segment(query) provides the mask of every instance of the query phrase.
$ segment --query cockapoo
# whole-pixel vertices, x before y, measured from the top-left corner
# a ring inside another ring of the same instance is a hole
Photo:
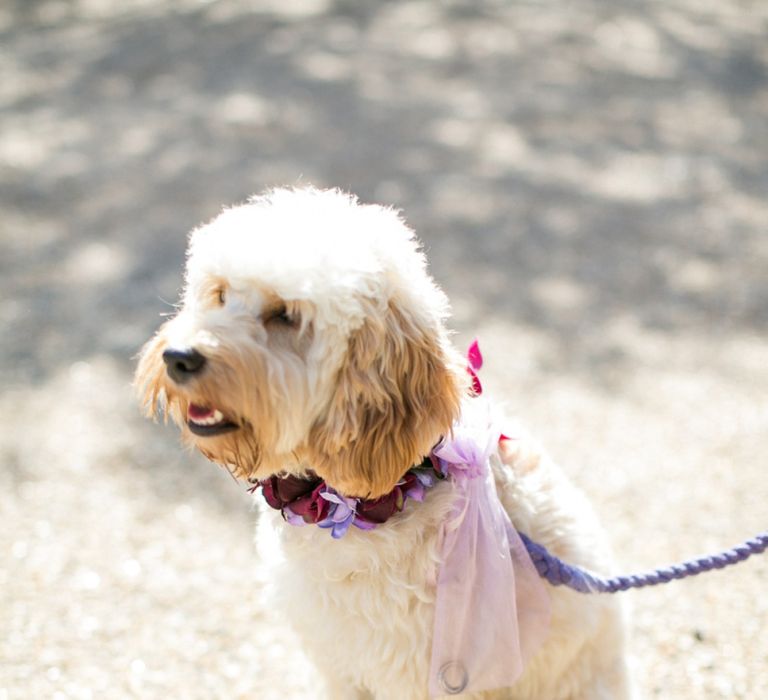
[[[255,486],[260,510],[257,538],[264,566],[269,568],[274,605],[291,623],[327,686],[328,698],[423,699],[431,695],[538,700],[622,700],[630,696],[625,664],[623,613],[616,599],[547,586],[548,621],[537,646],[506,688],[473,686],[477,666],[512,664],[495,639],[507,631],[503,611],[483,610],[506,584],[490,581],[491,597],[473,602],[463,620],[450,619],[486,584],[476,578],[477,541],[462,554],[469,583],[453,570],[454,599],[439,615],[449,626],[437,628],[436,606],[445,575],[445,541],[461,531],[461,519],[473,508],[482,531],[487,508],[568,562],[601,572],[608,562],[602,532],[587,502],[532,440],[508,422],[496,433],[488,417],[486,451],[477,458],[448,457],[465,416],[478,413],[477,378],[450,343],[445,326],[448,302],[429,274],[414,235],[394,210],[362,203],[344,192],[309,189],[277,189],[228,210],[191,234],[182,307],[143,348],[135,378],[148,413],[165,412],[180,426],[185,441]],[[462,643],[467,659],[452,659],[451,677],[439,660],[435,678],[435,649]],[[475,475],[458,471],[474,461],[490,475],[479,491],[466,490]],[[518,589],[516,611],[521,618],[532,605]],[[514,564],[520,590],[526,562]],[[485,629],[477,629],[474,613],[480,610]],[[497,529],[487,537],[507,537]]]

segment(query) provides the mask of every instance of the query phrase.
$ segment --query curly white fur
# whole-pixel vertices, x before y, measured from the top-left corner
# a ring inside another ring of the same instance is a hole
[[[257,480],[277,472],[302,473],[311,468],[346,495],[374,497],[390,490],[401,475],[447,432],[466,398],[466,375],[444,327],[448,301],[426,272],[426,264],[412,233],[393,210],[358,203],[355,198],[337,191],[277,190],[226,212],[192,234],[182,310],[144,347],[136,381],[150,413],[163,408],[180,426],[186,440],[237,475]],[[380,700],[426,699],[437,569],[440,564],[440,528],[450,510],[453,496],[450,484],[441,483],[430,492],[424,503],[409,503],[404,511],[373,531],[351,530],[338,542],[317,527],[293,528],[262,504],[257,539],[275,603],[299,633],[333,700],[371,694]],[[623,614],[616,600],[552,588],[552,623],[548,639],[514,687],[477,696],[536,700],[622,700],[630,695],[625,666]],[[515,429],[516,440],[503,442],[491,461],[499,493],[514,525],[569,562],[600,571],[608,564],[602,533],[588,504],[530,438]],[[205,368],[180,382],[167,375],[162,353],[192,348],[206,357]],[[218,411],[238,428],[221,434],[198,435],[188,420],[191,405]]]

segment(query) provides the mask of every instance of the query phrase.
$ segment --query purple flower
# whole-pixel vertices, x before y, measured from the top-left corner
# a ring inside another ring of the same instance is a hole
[[[405,497],[410,498],[418,502],[423,502],[426,492],[424,485],[420,481],[416,480],[413,484],[405,493]]]
[[[426,488],[430,488],[434,486],[439,477],[434,468],[430,468],[426,469],[422,469],[414,470],[413,472],[419,482]]]
[[[338,539],[343,536],[355,520],[357,499],[343,497],[329,489],[319,493],[320,497],[330,504],[326,518],[316,524],[321,527],[326,528],[331,528],[331,534],[334,539]]]
[[[282,510],[282,513],[286,521],[290,524],[296,526],[303,526],[309,523],[302,518],[304,517],[297,514],[293,511],[289,505],[285,505]]]

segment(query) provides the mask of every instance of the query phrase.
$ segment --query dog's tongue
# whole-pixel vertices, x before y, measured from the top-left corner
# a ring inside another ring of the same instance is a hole
[[[191,403],[188,408],[188,417],[193,420],[203,420],[212,417],[215,411],[211,408]]]

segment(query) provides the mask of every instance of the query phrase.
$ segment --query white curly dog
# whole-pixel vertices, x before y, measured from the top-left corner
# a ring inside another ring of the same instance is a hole
[[[437,585],[446,525],[456,496],[450,479],[438,479],[426,492],[403,503],[404,475],[423,462],[471,403],[466,362],[450,344],[445,326],[448,301],[428,273],[417,240],[395,210],[364,204],[345,192],[310,189],[277,189],[228,210],[191,234],[181,310],[144,346],[135,379],[148,413],[165,412],[180,426],[185,441],[238,477],[266,485],[282,513],[262,503],[257,537],[278,607],[298,633],[332,700],[357,697],[402,700],[428,698]],[[623,700],[631,696],[625,664],[624,617],[616,600],[606,596],[579,594],[560,587],[547,589],[551,616],[546,639],[512,686],[454,696],[550,700]],[[587,502],[532,440],[513,427],[514,439],[495,442],[489,462],[497,494],[514,527],[571,563],[601,572],[608,563],[603,534]],[[289,503],[291,482],[323,485],[329,495]],[[346,533],[343,526],[358,503],[361,517]],[[295,519],[335,527],[291,527]]]

